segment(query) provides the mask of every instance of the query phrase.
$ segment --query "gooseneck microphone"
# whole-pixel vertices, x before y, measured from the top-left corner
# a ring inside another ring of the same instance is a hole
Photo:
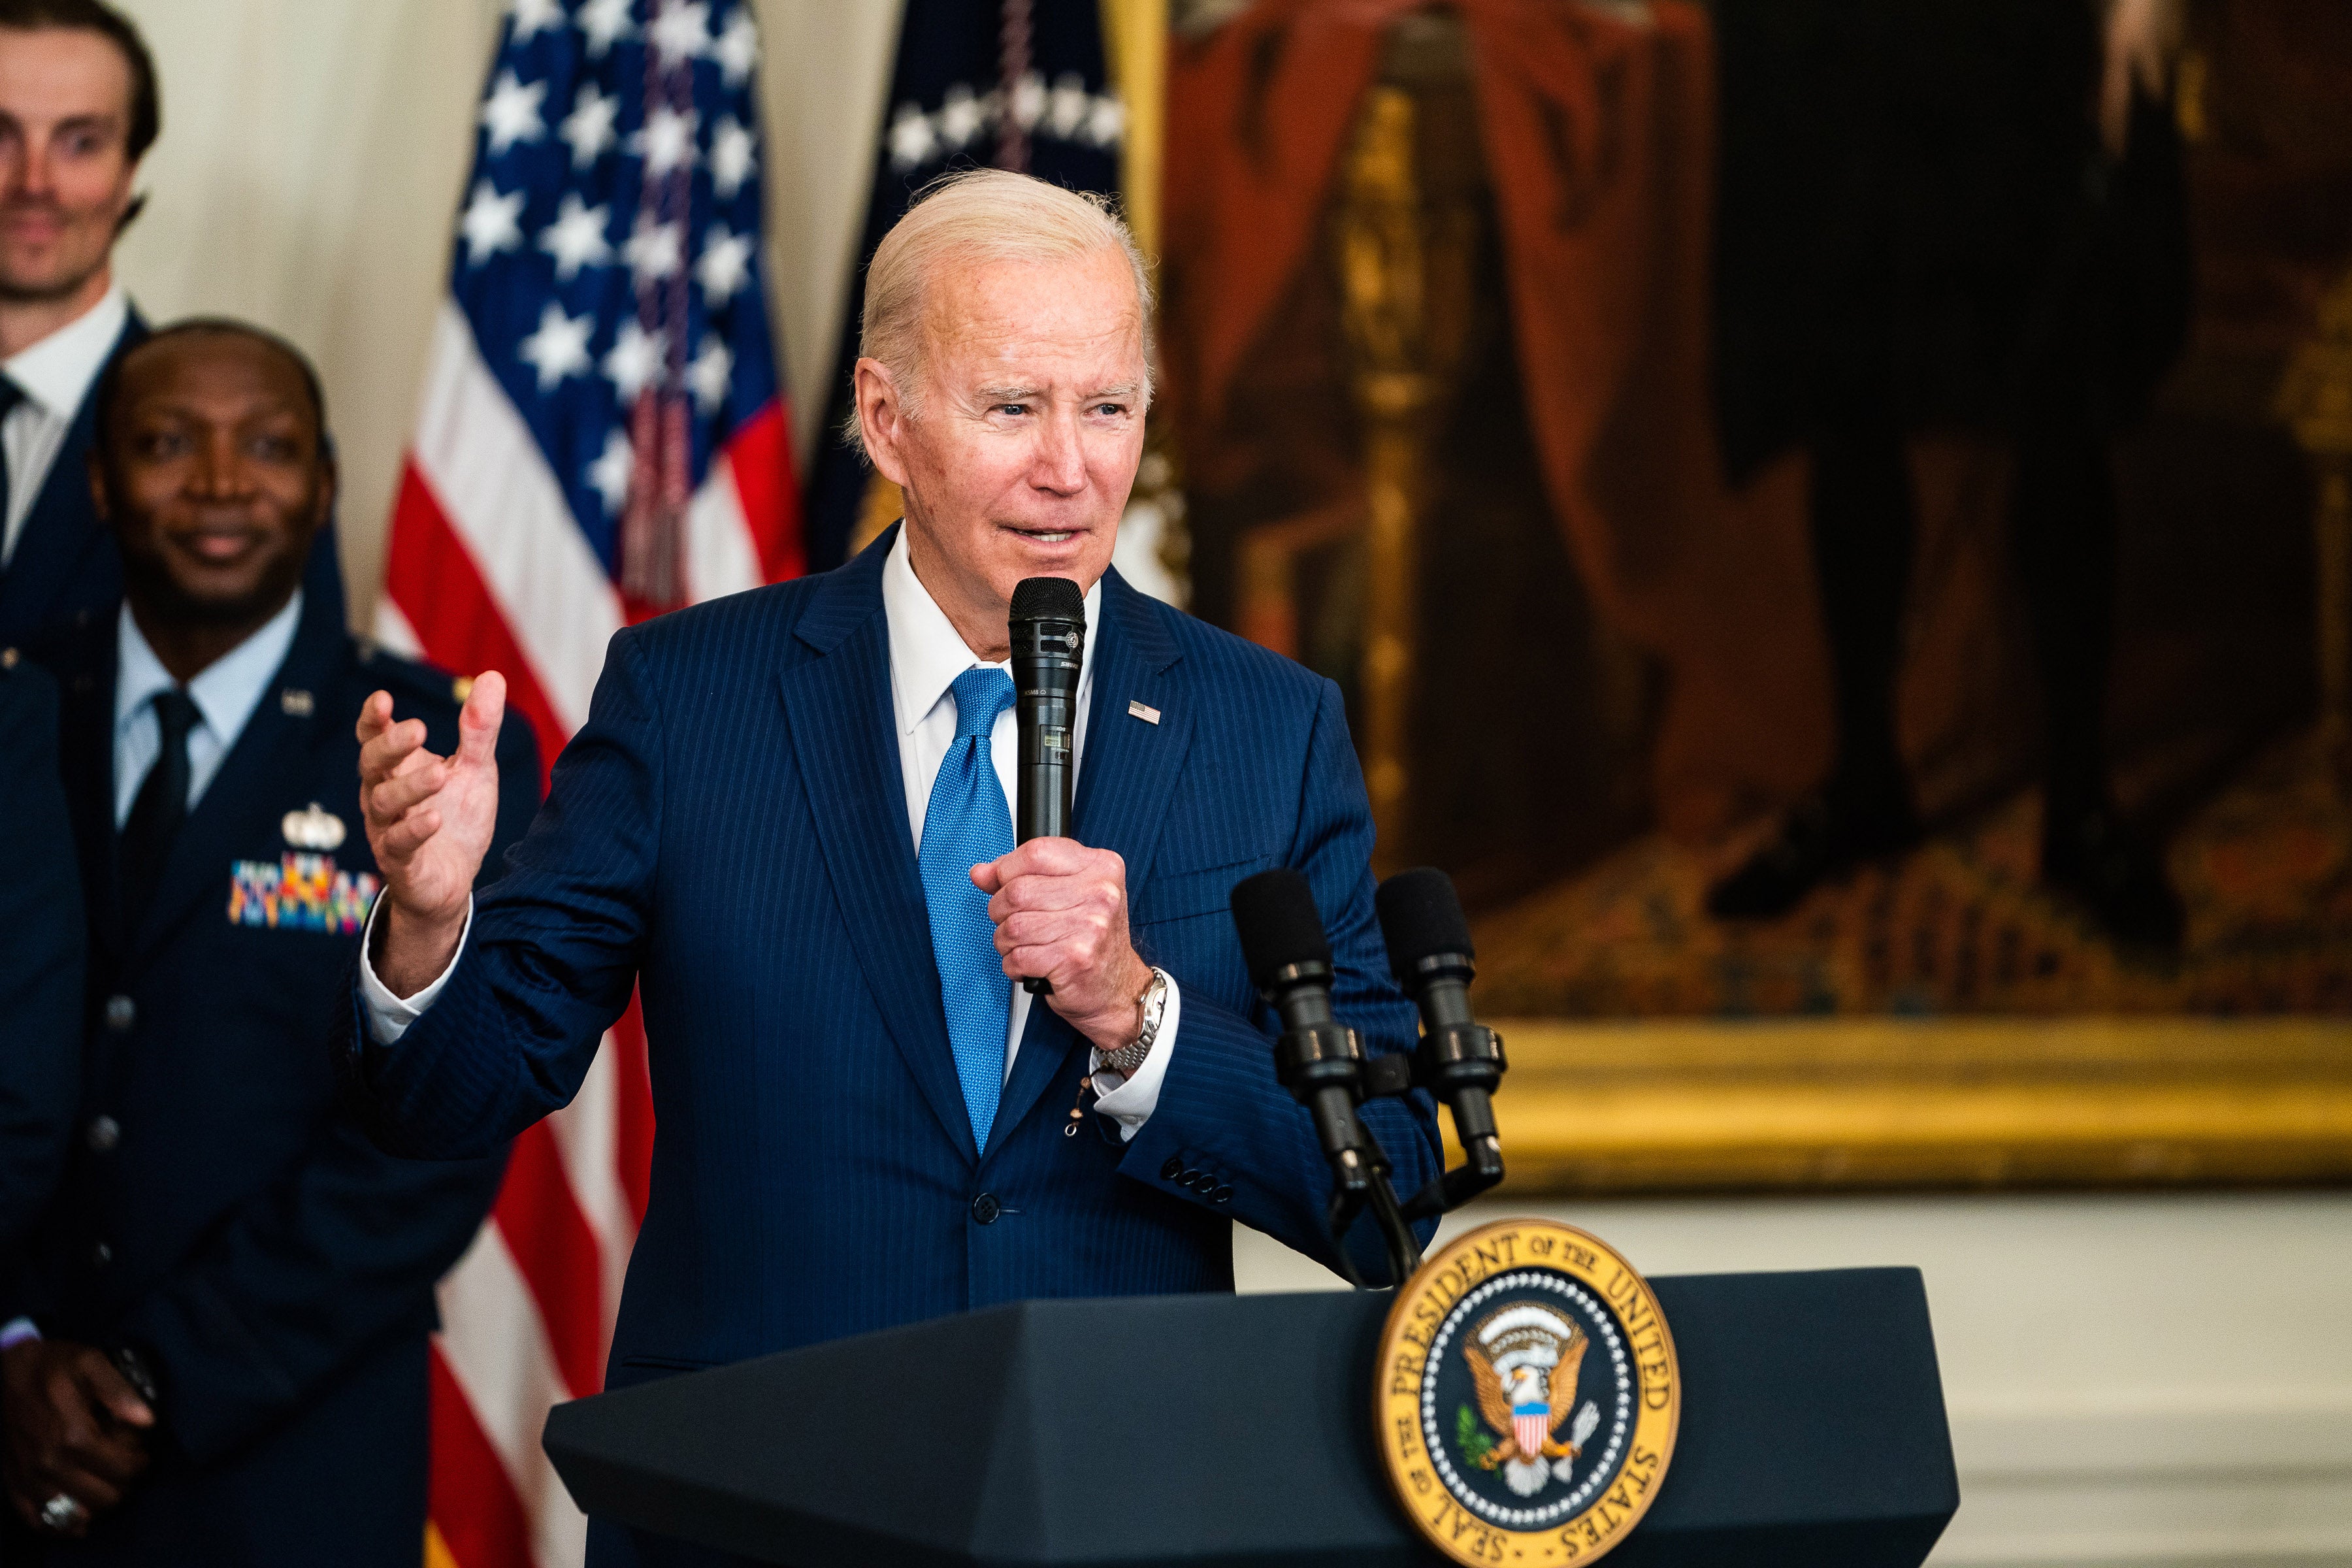
[[[1076,584],[1065,578],[1045,576],[1024,579],[1016,585],[1011,602],[1009,630],[1018,742],[1017,784],[1013,816],[1016,844],[1043,837],[1068,837],[1072,812],[1076,726],[1086,626],[1083,595]],[[1050,982],[1034,976],[1022,982],[1032,994],[1051,994]]]
[[[1332,957],[1324,927],[1305,879],[1297,871],[1280,867],[1244,879],[1230,893],[1231,911],[1254,984],[1282,1023],[1275,1051],[1278,1080],[1307,1110],[1332,1172],[1334,1185],[1328,1219],[1342,1271],[1353,1284],[1363,1285],[1346,1252],[1344,1238],[1356,1215],[1370,1202],[1379,1218],[1395,1284],[1402,1285],[1420,1258],[1418,1243],[1402,1216],[1386,1179],[1389,1163],[1357,1116],[1355,1108],[1363,1092],[1365,1056],[1356,1033],[1337,1021],[1331,1007]]]
[[[1420,1218],[1448,1212],[1501,1180],[1504,1169],[1490,1100],[1507,1068],[1500,1037],[1475,1021],[1467,989],[1475,974],[1475,951],[1466,920],[1451,880],[1440,870],[1423,868],[1397,874],[1379,887],[1374,902],[1394,973],[1419,1008],[1423,1026],[1413,1078],[1449,1107],[1466,1163],[1431,1183],[1403,1207],[1407,1218]]]

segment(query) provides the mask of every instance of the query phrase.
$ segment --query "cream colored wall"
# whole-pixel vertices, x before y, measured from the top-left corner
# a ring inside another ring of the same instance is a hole
[[[119,271],[151,320],[218,311],[249,317],[289,335],[316,356],[327,386],[345,466],[341,545],[356,624],[365,626],[380,584],[385,524],[421,383],[432,316],[444,286],[451,221],[471,155],[475,108],[504,5],[499,0],[121,0],[147,35],[163,76],[164,132],[142,174],[151,205],[119,247]],[[896,6],[865,0],[755,0],[765,45],[761,83],[768,121],[771,293],[791,389],[812,393],[830,372],[836,323],[871,176],[870,148],[895,40]],[[816,396],[798,396],[794,408],[803,452],[818,415]]]
[[[1506,1214],[1541,1214],[1599,1234],[1652,1275],[1913,1264],[1925,1273],[1962,1489],[1962,1508],[1931,1561],[1942,1568],[2345,1568],[2352,1563],[2352,1193],[2156,1195],[1876,1197],[1482,1204],[1448,1222],[1449,1232]],[[1236,1231],[1236,1268],[1244,1289],[1337,1288],[1332,1275],[1252,1233]]]

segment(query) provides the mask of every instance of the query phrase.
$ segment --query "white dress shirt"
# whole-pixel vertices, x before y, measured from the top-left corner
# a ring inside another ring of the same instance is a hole
[[[200,717],[188,735],[189,786],[187,807],[193,810],[235,744],[288,655],[299,625],[304,597],[298,588],[287,605],[249,637],[190,679],[185,689]],[[161,727],[152,700],[177,684],[139,630],[127,603],[119,612],[114,744],[115,823],[119,831],[126,823],[139,791],[161,752]]]
[[[956,711],[950,687],[965,669],[988,667],[979,661],[915,575],[903,528],[883,568],[882,595],[888,637],[894,713],[911,841],[919,853],[930,790],[956,733]],[[1100,1068],[1100,1052],[1092,1053],[1098,1111],[1114,1119],[1130,1140],[1154,1110],[1181,1020],[1181,990],[1171,978],[1162,1021],[1151,1051],[1130,1080]],[[377,976],[366,950],[373,940],[373,914],[361,963],[362,997],[372,1034],[380,1044],[394,1045],[438,994],[457,961],[409,999],[396,998]],[[1086,595],[1087,629],[1073,744],[1073,773],[1082,764],[1101,598],[1099,581]],[[1016,790],[1017,720],[1010,709],[998,716],[991,739],[992,759],[1010,808]],[[1034,999],[1025,988],[1007,980],[1010,1000],[1004,1069],[1009,1079]],[[457,952],[461,956],[471,919],[471,908]],[[992,666],[1010,674],[1010,660]]]
[[[130,306],[119,284],[83,315],[1,363],[0,371],[26,395],[0,422],[0,454],[5,454],[8,481],[7,505],[0,524],[0,567],[11,561],[32,508],[45,484],[84,399],[104,366],[127,321]]]

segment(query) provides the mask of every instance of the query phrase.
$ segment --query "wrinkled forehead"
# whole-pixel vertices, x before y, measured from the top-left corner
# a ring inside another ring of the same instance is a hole
[[[1076,256],[1045,261],[949,258],[925,279],[922,318],[926,348],[934,374],[952,384],[975,379],[992,383],[1008,374],[1022,384],[1053,384],[1070,380],[1141,384],[1146,373],[1145,321],[1131,267],[1117,247],[1107,247]]]

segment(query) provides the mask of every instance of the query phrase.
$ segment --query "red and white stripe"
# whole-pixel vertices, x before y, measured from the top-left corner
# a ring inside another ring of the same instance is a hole
[[[586,1524],[550,1468],[538,1441],[551,1405],[599,1391],[626,1260],[646,1208],[653,1129],[644,1030],[635,1004],[606,1037],[575,1101],[518,1139],[500,1195],[476,1242],[438,1289],[444,1325],[432,1352],[431,1563],[465,1568],[555,1568],[581,1562]],[[515,708],[534,724],[547,765],[585,718],[609,637],[625,623],[623,600],[569,511],[562,490],[521,418],[486,365],[462,313],[446,305],[437,323],[424,405],[395,506],[378,632],[386,644],[456,671],[501,670]],[[783,409],[774,401],[736,429],[690,505],[684,561],[688,596],[701,601],[798,574],[802,567]]]

